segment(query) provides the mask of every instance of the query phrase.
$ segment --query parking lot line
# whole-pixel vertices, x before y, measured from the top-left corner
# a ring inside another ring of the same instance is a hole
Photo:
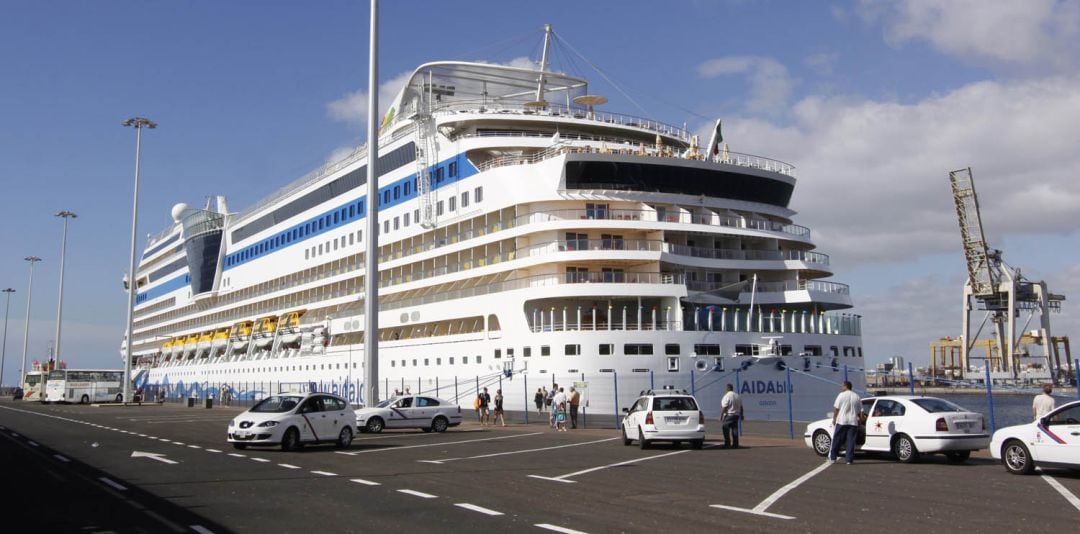
[[[548,477],[537,475],[528,475],[529,477],[565,483],[574,483],[577,481],[569,480],[569,478],[596,471],[655,459],[689,452],[690,449],[677,451],[620,462],[591,468],[555,477]],[[615,440],[620,438],[611,438]]]
[[[54,457],[59,460],[66,463],[66,462],[70,462],[70,459],[67,458],[59,454],[55,454]]]
[[[430,499],[437,498],[437,496],[409,489],[399,489],[398,492],[416,496],[421,498]]]
[[[833,462],[826,462],[779,489],[764,500],[752,509],[748,509],[731,506],[714,504],[709,506],[716,508],[736,511],[769,517],[791,520],[795,517],[766,512],[767,509],[787,493],[831,466]]]
[[[399,450],[426,447],[431,447],[460,444],[507,439],[537,435],[543,432],[530,433],[479,439],[456,441],[404,446],[398,447],[385,447],[377,449],[358,451],[335,451],[337,454],[350,455],[350,456],[367,453],[380,452],[392,450]]]
[[[256,457],[249,458],[253,461],[265,463],[270,462],[270,460],[268,459]]]
[[[215,449],[208,448],[203,450],[207,451],[206,452],[216,453],[220,453],[223,451]]]
[[[584,532],[554,525],[544,523],[542,524],[535,524],[534,526],[544,529],[562,533],[567,534],[588,534]]]
[[[503,513],[468,503],[456,503],[455,506],[459,507],[491,516],[497,516],[504,515]]]
[[[323,471],[311,471],[312,474],[316,474],[324,476],[339,476],[335,473]]]
[[[431,436],[431,433],[392,433],[382,433],[377,436],[366,436],[364,437],[358,436],[354,438],[353,442],[362,441],[366,441],[386,439]],[[453,431],[453,434],[471,433],[485,431],[481,429],[463,429]]]
[[[350,479],[350,481],[356,483],[364,485],[372,486],[376,486],[381,485],[380,483],[363,479]]]
[[[122,491],[126,491],[126,487],[109,479],[105,477],[99,477],[100,481],[113,488]]]
[[[283,464],[278,464],[278,466],[290,469],[300,469],[300,467],[298,466],[293,465],[289,464],[285,464],[281,463]]]
[[[246,455],[237,453],[230,453],[227,455],[234,457],[242,458],[246,457]]]
[[[1071,504],[1080,512],[1080,498],[1073,494],[1056,480],[1046,474],[1042,474],[1041,477],[1053,488],[1057,491]]]
[[[613,438],[608,438],[586,442],[567,444],[549,447],[527,449],[516,451],[510,451],[480,455],[467,457],[451,458],[436,460],[419,460],[417,461],[423,463],[442,464],[448,462],[455,461],[477,459],[494,457],[508,455],[521,454],[579,446],[598,443],[615,440],[620,438],[617,437]]]

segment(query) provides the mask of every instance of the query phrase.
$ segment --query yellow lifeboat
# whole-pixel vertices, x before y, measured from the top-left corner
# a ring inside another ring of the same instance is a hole
[[[280,316],[278,322],[278,335],[281,346],[289,348],[299,348],[301,340],[300,320],[307,309],[302,309],[288,312]]]
[[[235,323],[229,330],[230,349],[234,352],[239,352],[247,350],[253,327],[253,321],[248,320]]]

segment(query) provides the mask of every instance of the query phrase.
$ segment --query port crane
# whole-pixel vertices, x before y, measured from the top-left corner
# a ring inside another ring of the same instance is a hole
[[[1022,359],[1031,357],[1026,347],[1032,343],[1042,345],[1051,379],[1055,379],[1062,373],[1058,344],[1063,343],[1068,352],[1068,338],[1051,338],[1050,312],[1059,311],[1065,296],[1048,292],[1046,281],[1029,281],[1021,275],[1020,269],[1011,267],[1002,259],[1002,251],[988,248],[983,228],[978,199],[975,189],[971,167],[948,172],[958,219],[968,274],[963,293],[963,323],[960,347],[962,364],[967,371],[970,353],[988,322],[992,324],[993,338],[988,342],[987,366],[1003,378],[1020,379]],[[985,311],[982,323],[973,336],[971,331],[972,315],[975,311]],[[1018,330],[1017,321],[1023,312],[1027,313],[1026,323]],[[1028,332],[1028,327],[1037,317],[1039,329]],[[1072,375],[1072,361],[1067,357],[1068,374]],[[995,345],[1001,356],[996,358],[992,349]]]

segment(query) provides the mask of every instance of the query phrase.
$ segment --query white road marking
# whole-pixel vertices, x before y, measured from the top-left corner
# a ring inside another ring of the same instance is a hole
[[[113,487],[113,488],[124,492],[127,488],[120,484],[105,477],[99,477],[99,480],[109,486]]]
[[[35,447],[39,446],[39,444],[34,441],[30,440],[32,441],[28,441],[28,444]]]
[[[198,445],[190,444],[186,446],[194,449],[201,449],[202,447]]]
[[[501,512],[500,512],[475,505],[467,503],[456,503],[455,506],[474,511],[490,516],[494,516],[505,515]]]
[[[200,534],[213,534],[213,531],[210,530],[200,525],[191,525],[190,528],[194,531]]]
[[[350,479],[350,481],[356,483],[364,485],[372,486],[376,486],[380,485],[380,483],[363,479]]]
[[[246,455],[237,453],[230,453],[227,455],[234,457],[242,458],[246,457]]]
[[[399,489],[398,492],[416,496],[427,499],[437,498],[437,496],[417,491],[408,489]]]
[[[54,457],[59,460],[63,462],[70,462],[70,459],[67,458],[59,454],[55,454]]]
[[[793,519],[795,517],[765,512],[769,507],[786,494],[819,473],[831,466],[833,462],[826,462],[781,488],[769,496],[752,509],[748,509],[724,505],[709,505],[712,507],[777,518],[782,519]]]
[[[360,454],[417,448],[471,443],[507,439],[537,435],[543,432],[536,432],[534,433],[521,434],[499,437],[457,441],[404,446],[400,447],[386,447],[377,449],[358,451],[347,452],[341,451],[334,451],[338,454],[343,454],[352,456]]]
[[[1042,478],[1080,512],[1080,499],[1076,495],[1072,493],[1057,481],[1053,478],[1043,473]]]
[[[311,471],[312,474],[316,474],[324,476],[339,476],[335,473],[323,471]]]
[[[185,445],[184,443],[176,441],[172,441],[172,444],[179,445],[177,446],[181,446]]]
[[[216,453],[220,453],[222,452],[221,450],[206,448],[208,449],[203,449],[207,452]]]
[[[133,451],[130,457],[134,458],[143,457],[147,458],[164,463],[169,464],[177,464],[178,462],[173,460],[167,459],[164,454],[157,453],[153,453],[138,451]]]
[[[268,459],[256,457],[251,457],[250,459],[257,462],[264,462],[262,463],[270,462],[270,460]]]
[[[293,469],[300,469],[300,467],[298,466],[293,465],[289,464],[279,464],[277,465],[284,468]]]
[[[421,438],[426,437],[430,438],[433,435],[429,433],[383,433],[377,436],[368,436],[362,437],[358,436],[354,438],[354,441],[365,441],[386,439],[399,438],[409,438],[414,437]],[[465,429],[452,431],[452,434],[457,434],[479,432],[485,431],[481,429]]]
[[[11,435],[14,437],[20,437],[20,435],[19,434],[15,432],[11,432]]]
[[[584,532],[554,525],[543,523],[545,524],[535,524],[534,526],[544,529],[562,533],[565,534],[588,534]]]
[[[575,483],[576,481],[570,480],[566,480],[572,477],[604,469],[645,461],[651,460],[668,456],[689,452],[691,450],[687,449],[637,459],[591,468],[555,477],[548,477],[537,475],[528,475],[529,477],[553,481],[568,483]],[[616,440],[621,438],[612,438]]]
[[[499,456],[520,454],[550,450],[579,446],[598,443],[615,440],[620,438],[617,437],[613,438],[608,438],[586,442],[568,444],[549,447],[537,448],[514,451],[510,451],[473,456],[469,457],[451,458],[436,460],[418,460],[418,462],[425,463],[442,464],[447,462],[465,460],[495,457]]]

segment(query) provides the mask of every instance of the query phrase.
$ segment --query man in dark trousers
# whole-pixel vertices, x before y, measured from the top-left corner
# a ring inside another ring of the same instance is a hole
[[[723,448],[733,448],[737,449],[739,446],[739,424],[743,411],[741,397],[738,393],[734,392],[733,385],[729,383],[726,386],[726,392],[721,401],[721,413],[722,429],[724,440]]]
[[[569,402],[570,407],[571,429],[577,429],[578,414],[580,402],[580,393],[573,387],[571,387]]]

